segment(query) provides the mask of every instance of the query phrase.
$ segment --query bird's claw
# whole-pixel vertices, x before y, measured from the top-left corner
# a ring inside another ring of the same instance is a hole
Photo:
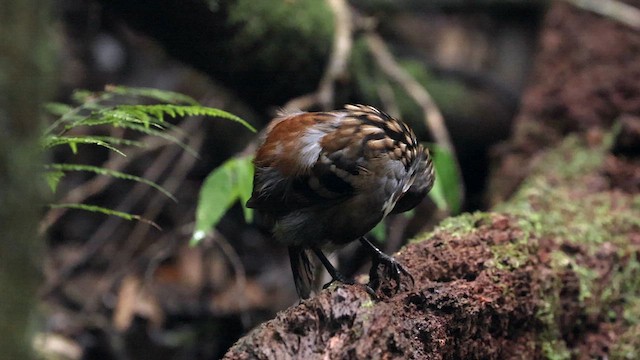
[[[374,289],[378,288],[380,284],[380,277],[378,273],[378,266],[381,264],[385,266],[386,273],[387,277],[392,278],[396,283],[396,291],[399,290],[401,282],[401,276],[404,275],[409,278],[412,288],[415,284],[415,281],[413,277],[405,267],[392,257],[383,253],[381,253],[374,258],[370,272],[370,279],[369,286]]]

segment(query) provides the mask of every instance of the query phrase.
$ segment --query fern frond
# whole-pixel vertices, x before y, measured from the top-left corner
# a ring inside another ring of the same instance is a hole
[[[140,148],[146,147],[145,146],[144,142],[135,140],[128,139],[109,136],[104,136],[92,135],[91,137],[95,139],[103,141],[112,145],[119,145],[130,146]]]
[[[76,127],[87,126],[97,126],[106,125],[116,127],[126,127],[127,124],[138,124],[143,126],[150,125],[147,127],[151,127],[162,130],[166,129],[166,123],[161,123],[160,121],[153,123],[146,123],[133,117],[125,117],[124,120],[122,116],[113,116],[109,113],[105,112],[99,116],[86,117],[80,120],[70,124],[67,124],[64,129],[66,131],[70,130]]]
[[[110,84],[109,86],[105,87],[105,91],[111,93],[126,96],[144,97],[162,102],[174,103],[175,104],[184,103],[194,105],[198,105],[198,102],[194,99],[186,95],[179,93],[170,91],[151,88],[115,86]]]
[[[88,119],[82,122],[82,125],[87,126],[109,125],[135,131],[147,135],[161,138],[169,142],[177,145],[194,157],[199,158],[198,152],[175,136],[172,135],[165,131],[165,129],[171,129],[179,134],[182,130],[169,123],[164,123],[163,125],[155,124],[151,127],[146,127],[135,122],[124,122],[115,124],[109,121],[97,119]]]
[[[148,219],[143,218],[139,215],[131,214],[100,206],[94,205],[74,203],[64,203],[60,204],[49,204],[48,206],[53,209],[60,208],[64,208],[81,210],[96,213],[101,213],[106,215],[119,217],[126,220],[132,221],[134,220],[143,222],[148,224],[154,227],[159,230],[162,230],[161,227],[154,222]]]
[[[64,171],[62,172],[76,171],[91,172],[100,175],[110,176],[115,178],[133,181],[145,184],[159,191],[177,203],[177,199],[167,190],[158,184],[144,178],[118,171],[95,166],[78,164],[55,163],[53,164],[45,165],[45,169],[49,170]]]
[[[138,114],[141,118],[146,115],[149,115],[163,121],[164,119],[164,115],[168,115],[173,118],[178,116],[182,117],[187,116],[202,116],[222,118],[238,122],[255,133],[256,129],[246,121],[235,115],[225,111],[215,108],[206,107],[198,105],[189,105],[157,104],[151,105],[120,105],[115,108],[129,114]]]
[[[91,103],[95,103],[95,101],[100,99],[100,93],[94,92],[89,90],[81,89],[75,89],[72,94],[71,97],[73,101],[79,104]],[[110,98],[113,95],[109,95]]]
[[[61,180],[65,175],[66,174],[62,171],[55,170],[53,171],[48,171],[44,173],[45,179],[50,188],[53,194],[54,193],[55,193],[58,185]]]
[[[137,105],[125,106],[121,105],[113,108],[109,108],[103,109],[91,115],[93,118],[108,120],[114,124],[131,123],[143,124],[145,127],[160,126],[164,122],[163,119],[154,116],[150,116],[147,112],[143,111],[144,107],[141,105]]]
[[[161,138],[167,141],[177,145],[185,151],[196,158],[199,158],[199,155],[196,150],[180,140],[180,139],[166,132],[150,128],[146,128],[143,126],[131,124],[121,124],[120,126],[124,128],[136,131],[144,134]]]
[[[56,102],[52,102],[44,105],[44,110],[50,114],[57,116],[62,116],[69,113],[73,111],[74,109],[73,107],[67,104]]]
[[[91,136],[61,136],[49,135],[44,138],[42,142],[42,147],[47,150],[56,146],[64,145],[68,145],[71,149],[74,154],[77,153],[77,144],[83,144],[96,145],[108,149],[126,157],[126,155],[121,151],[107,142],[101,140]]]

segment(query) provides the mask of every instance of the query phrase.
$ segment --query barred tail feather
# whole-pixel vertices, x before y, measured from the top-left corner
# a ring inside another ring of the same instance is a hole
[[[309,256],[308,251],[300,247],[290,246],[288,249],[292,271],[297,293],[301,299],[306,299],[310,296],[314,274],[314,267]]]

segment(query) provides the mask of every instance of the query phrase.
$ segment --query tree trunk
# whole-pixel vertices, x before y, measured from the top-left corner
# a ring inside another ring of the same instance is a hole
[[[29,0],[5,0],[0,5],[0,200],[0,227],[3,237],[0,241],[0,350],[4,359],[31,359],[31,340],[34,322],[33,316],[39,272],[41,242],[37,235],[38,218],[41,212],[42,197],[41,155],[39,139],[41,127],[41,109],[50,89],[53,57],[49,27],[48,2]]]
[[[433,233],[423,235],[396,255],[416,279],[414,287],[404,284],[399,294],[393,294],[390,283],[384,283],[375,301],[359,285],[331,287],[315,297],[284,311],[237,342],[226,355],[225,359],[344,359],[433,359],[640,358],[640,124],[640,34],[611,21],[557,2],[547,15],[535,77],[525,97],[513,140],[503,148],[494,177],[494,212],[461,215],[445,221]],[[518,181],[508,184],[496,181],[515,174]],[[615,123],[618,130],[604,130]]]

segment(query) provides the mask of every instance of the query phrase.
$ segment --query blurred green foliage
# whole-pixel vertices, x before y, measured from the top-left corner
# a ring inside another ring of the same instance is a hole
[[[436,177],[434,185],[429,195],[440,210],[445,210],[451,214],[456,214],[461,211],[462,203],[461,185],[462,181],[454,156],[451,152],[432,143],[430,147],[436,173]]]
[[[231,39],[231,47],[241,53],[250,52],[256,58],[263,70],[278,69],[285,63],[293,70],[298,69],[301,64],[309,64],[311,59],[315,54],[318,58],[327,57],[331,47],[334,25],[333,16],[325,1],[309,0],[277,0],[267,1],[237,0],[228,5],[230,23],[238,29],[238,35]],[[283,52],[283,48],[291,50]],[[247,60],[239,58],[239,62]]]

